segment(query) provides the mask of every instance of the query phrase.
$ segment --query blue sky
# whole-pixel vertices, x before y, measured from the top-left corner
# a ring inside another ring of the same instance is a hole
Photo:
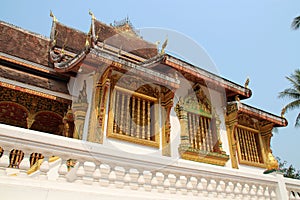
[[[291,31],[290,25],[293,18],[300,14],[300,0],[269,0],[261,1],[257,0],[237,1],[202,0],[186,1],[177,0],[169,1],[161,1],[157,0],[145,1],[138,0],[122,1],[69,0],[25,1],[5,0],[0,6],[0,19],[26,29],[50,37],[51,19],[48,12],[52,10],[60,22],[85,32],[89,30],[90,23],[89,8],[93,11],[98,20],[108,24],[116,20],[120,20],[128,16],[135,27],[140,28],[154,27],[164,29],[173,30],[191,39],[200,46],[208,53],[215,65],[215,69],[219,75],[237,83],[243,85],[248,76],[251,80],[249,85],[253,93],[252,97],[244,102],[280,116],[281,108],[289,101],[277,98],[279,92],[290,86],[285,77],[291,73],[300,66],[300,31]],[[272,145],[273,153],[300,169],[299,143],[300,139],[300,130],[293,127],[297,111],[286,114],[289,124],[287,128],[279,128],[272,138]]]

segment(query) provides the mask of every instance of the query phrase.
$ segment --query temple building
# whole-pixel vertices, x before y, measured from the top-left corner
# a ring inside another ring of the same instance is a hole
[[[246,104],[242,101],[251,97],[252,91],[248,88],[249,80],[243,85],[238,84],[214,74],[166,52],[167,40],[160,47],[143,39],[133,27],[128,19],[109,25],[100,22],[90,11],[91,23],[89,31],[85,33],[63,24],[51,13],[52,26],[49,38],[31,32],[0,20],[0,179],[0,199],[22,198],[29,199],[81,199],[85,198],[100,199],[284,199],[300,199],[300,181],[284,178],[278,168],[278,162],[274,157],[270,146],[273,128],[287,126],[287,119]]]

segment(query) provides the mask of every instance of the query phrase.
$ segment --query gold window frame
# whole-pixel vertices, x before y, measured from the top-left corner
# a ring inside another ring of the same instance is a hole
[[[118,139],[132,143],[143,145],[151,147],[159,148],[160,140],[159,124],[158,105],[158,98],[150,96],[127,89],[122,87],[116,86],[115,86],[112,91],[110,97],[110,103],[108,125],[107,137],[110,138]],[[118,91],[129,94],[132,96],[150,101],[152,102],[154,106],[154,110],[153,114],[155,118],[150,120],[154,120],[153,125],[151,122],[151,126],[153,126],[153,132],[155,140],[154,141],[150,140],[142,139],[137,137],[115,133],[114,132],[113,128],[114,124],[115,116],[114,110],[115,108],[116,92]]]

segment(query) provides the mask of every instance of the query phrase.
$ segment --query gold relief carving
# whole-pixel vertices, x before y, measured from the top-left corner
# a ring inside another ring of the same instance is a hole
[[[69,108],[67,112],[64,116],[62,122],[63,120],[63,128],[62,135],[66,137],[73,137],[74,129],[75,129],[74,120],[74,115],[72,110],[69,106]]]
[[[104,122],[107,93],[110,81],[109,82],[109,77],[111,73],[111,72],[108,68],[100,77],[99,73],[94,74],[93,80],[95,89],[93,92],[92,103],[91,107],[96,109],[92,109],[90,116],[89,122],[88,138],[87,140],[91,142],[101,143],[102,145],[103,141],[104,123]]]
[[[174,92],[168,89],[162,88],[163,93],[162,91],[161,98],[162,96],[161,102],[162,106],[164,109],[161,114],[162,118],[163,125],[162,130],[162,154],[165,156],[171,156],[171,151],[170,136],[171,128],[170,119],[170,115],[171,109],[173,105]]]
[[[186,148],[179,147],[179,152],[182,159],[191,160],[193,161],[200,162],[217,165],[222,166],[224,166],[229,159],[229,156],[227,155],[211,152],[197,150],[190,148],[186,149]]]
[[[238,118],[237,120],[238,114],[237,105],[235,104],[229,104],[227,107],[227,113],[225,119],[226,128],[229,146],[231,163],[232,167],[233,168],[238,169],[237,150],[237,142],[235,136],[235,130],[238,123]]]
[[[13,90],[9,88],[4,87],[0,87],[0,101],[4,101],[13,102],[17,103],[23,106],[32,113],[35,113],[41,111],[51,111],[63,116],[65,112],[66,112],[71,101],[61,102],[57,101],[53,99],[40,97],[41,96],[36,96],[33,94],[27,93],[17,90]]]
[[[247,127],[248,127],[258,130],[259,128],[259,123],[256,119],[252,118],[249,115],[241,113],[238,116],[238,124],[243,125]]]

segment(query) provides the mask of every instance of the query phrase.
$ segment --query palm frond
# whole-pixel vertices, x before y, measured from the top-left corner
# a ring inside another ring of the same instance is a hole
[[[291,27],[294,31],[295,30],[299,29],[300,25],[300,16],[298,16],[294,18],[292,22]]]
[[[278,97],[281,98],[285,98],[296,99],[294,100],[300,99],[300,92],[297,91],[293,89],[289,88],[287,89],[286,89],[283,91],[279,93]]]
[[[300,127],[300,113],[299,113],[296,119],[295,126],[296,127]]]
[[[293,110],[297,108],[300,108],[300,99],[298,100],[296,100],[287,104],[282,110],[283,113],[282,114],[286,113],[291,110]]]

